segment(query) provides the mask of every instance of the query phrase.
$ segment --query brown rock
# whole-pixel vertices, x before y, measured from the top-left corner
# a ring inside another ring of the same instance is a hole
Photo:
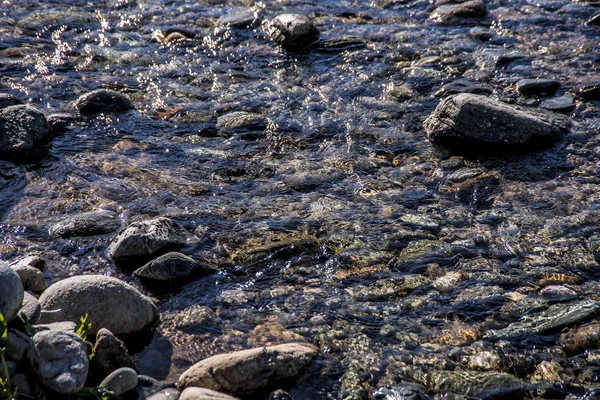
[[[237,398],[210,389],[195,387],[189,387],[182,392],[178,400],[237,400]]]
[[[136,364],[129,354],[124,342],[119,339],[108,329],[100,329],[96,336],[96,342],[94,348],[95,355],[92,359],[92,367],[104,378],[112,372],[120,368],[125,367],[136,369]]]

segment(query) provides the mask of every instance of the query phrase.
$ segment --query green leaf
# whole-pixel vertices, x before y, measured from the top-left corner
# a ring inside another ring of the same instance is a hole
[[[86,312],[85,316],[81,317],[80,319],[81,323],[78,329],[77,328],[76,334],[80,336],[83,340],[87,340],[87,336],[90,331],[92,327],[92,324],[90,320],[89,322],[89,316]]]
[[[8,332],[7,323],[2,314],[1,312],[0,314],[0,349],[4,350],[8,345]]]

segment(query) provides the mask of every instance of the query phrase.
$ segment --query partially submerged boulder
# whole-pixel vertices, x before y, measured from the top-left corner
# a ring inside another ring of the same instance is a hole
[[[121,113],[135,108],[132,102],[123,94],[114,90],[104,89],[100,89],[85,94],[79,97],[74,104],[74,108],[82,115],[87,116],[92,116],[104,113]]]
[[[55,224],[49,230],[49,234],[53,236],[67,237],[78,236],[88,236],[99,235],[113,232],[118,230],[121,225],[121,221],[117,213],[107,210],[97,210],[69,216]]]
[[[309,18],[303,15],[297,14],[282,14],[264,23],[265,30],[272,40],[277,42],[285,49],[295,51],[306,49],[312,45],[318,40],[320,33]]]
[[[14,318],[21,307],[24,297],[24,290],[20,279],[16,272],[11,269],[6,262],[0,260],[0,313],[5,317],[6,321],[10,321]]]
[[[181,280],[209,274],[216,272],[216,269],[181,253],[175,252],[170,252],[151,261],[133,272],[134,275],[146,280],[155,281],[165,281],[169,282],[175,280]]]
[[[15,105],[4,108],[0,110],[0,158],[7,159],[19,162],[26,161],[34,161],[38,159],[46,153],[47,149],[53,138],[52,132],[44,114],[31,106],[25,105]]]

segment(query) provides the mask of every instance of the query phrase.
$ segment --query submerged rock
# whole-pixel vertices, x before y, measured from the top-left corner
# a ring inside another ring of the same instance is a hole
[[[6,262],[0,260],[0,313],[5,317],[6,321],[10,321],[14,318],[21,307],[24,297],[24,289],[18,274],[10,268]]]
[[[92,325],[89,335],[94,335],[102,328],[108,329],[116,335],[133,333],[143,331],[153,326],[158,317],[158,313],[153,303],[136,289],[128,284],[112,277],[100,275],[87,275],[68,278],[51,285],[42,295],[39,300],[43,310],[52,312],[43,312],[40,323],[50,323],[60,321],[70,321],[79,323],[81,317],[88,314]]]
[[[0,93],[0,110],[8,107],[23,104],[23,103],[20,99],[15,96],[5,93]]]
[[[103,113],[121,113],[135,108],[132,102],[122,93],[106,89],[100,89],[85,94],[79,97],[74,104],[75,109],[82,115],[87,116],[91,116]]]
[[[252,140],[264,135],[264,132],[267,126],[266,120],[262,115],[240,111],[236,111],[223,115],[217,119],[217,127],[224,133],[229,135],[234,134],[241,134],[240,138],[244,140]]]
[[[117,213],[106,210],[100,210],[96,211],[86,212],[68,217],[52,226],[49,231],[50,235],[63,237],[82,236],[88,236],[99,235],[113,232],[119,229],[121,225],[121,221]]]
[[[428,400],[432,398],[427,395],[424,387],[416,384],[403,384],[380,388],[375,391],[372,396],[373,400]]]
[[[547,79],[521,79],[517,84],[517,89],[519,93],[525,95],[529,96],[534,95],[552,95],[558,90],[560,86],[560,82],[555,80]]]
[[[14,105],[0,110],[0,157],[18,162],[25,161],[33,161],[44,155],[48,146],[53,138],[49,125],[43,113],[30,106],[24,105]]]
[[[593,322],[582,326],[574,328],[565,334],[562,335],[560,341],[566,351],[572,353],[582,352],[588,350],[600,349],[600,322]]]
[[[203,387],[232,394],[236,396],[252,394],[260,390],[264,390],[281,381],[296,378],[306,369],[318,352],[317,347],[303,343],[289,343],[270,347],[263,347],[214,356],[199,362],[183,373],[179,379],[178,386],[182,390],[195,386]]]
[[[565,127],[564,116],[546,114],[510,105],[475,94],[459,94],[448,97],[441,101],[434,111],[425,121],[423,125],[430,141],[440,145],[456,149],[465,148],[485,152],[492,152],[504,148],[513,148],[542,147],[550,145],[562,137],[562,131]]]
[[[288,50],[302,50],[307,48],[314,44],[319,38],[320,32],[306,16],[295,14],[282,14],[263,24],[266,32],[270,36],[272,40],[277,42],[284,48]]]
[[[463,18],[484,18],[487,14],[487,9],[484,2],[481,0],[468,0],[470,1],[461,2],[454,4],[445,4],[440,6],[434,10],[430,17],[433,21],[441,23],[450,23]]]
[[[517,378],[509,374],[500,372],[448,371],[435,371],[427,376],[427,386],[438,393],[455,393],[478,398],[485,398],[495,396],[505,396],[501,398],[522,398],[517,392],[534,388],[531,384],[524,382]]]
[[[89,364],[88,356],[86,346],[82,339],[75,333],[61,331],[49,330],[39,332],[33,336],[33,340],[35,348],[35,354],[32,361],[36,373],[42,384],[47,388],[55,392],[63,394],[70,394],[78,392],[84,385],[87,377]]]
[[[235,8],[231,10],[226,14],[220,17],[217,21],[217,26],[228,26],[234,28],[248,28],[257,23],[259,17],[257,9],[250,7],[246,7],[242,8]]]
[[[168,281],[185,279],[210,274],[216,272],[214,268],[183,254],[175,252],[170,252],[151,261],[133,272],[134,275],[144,279],[159,281]]]
[[[401,251],[397,258],[390,260],[389,267],[404,272],[420,273],[424,272],[431,263],[443,265],[454,262],[459,255],[471,255],[472,251],[465,247],[448,244],[440,241],[430,240],[413,241]]]

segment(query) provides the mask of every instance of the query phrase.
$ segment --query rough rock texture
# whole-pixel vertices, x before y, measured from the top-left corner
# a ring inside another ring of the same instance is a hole
[[[122,93],[106,89],[99,89],[80,96],[74,104],[75,109],[82,115],[89,116],[105,113],[120,113],[135,108],[132,102]]]
[[[557,81],[549,79],[521,79],[517,84],[517,89],[520,94],[527,95],[551,95],[555,93],[560,87],[560,83]]]
[[[24,105],[15,105],[0,110],[0,157],[17,161],[25,161],[34,160],[42,156],[45,152],[53,137],[48,123],[43,113],[30,106]]]
[[[94,353],[95,355],[91,361],[93,368],[104,377],[110,374],[111,372],[123,367],[134,369],[136,368],[135,362],[129,354],[124,342],[117,338],[110,330],[102,328],[98,331],[94,348]]]
[[[18,274],[9,267],[7,263],[0,261],[0,312],[7,321],[11,321],[16,315],[22,304],[24,296],[24,290]]]
[[[264,136],[264,132],[267,126],[267,121],[263,115],[241,111],[235,111],[219,117],[217,120],[217,126],[224,134],[242,134],[238,137],[242,139],[249,140],[255,139],[260,136]]]
[[[120,395],[135,389],[138,383],[138,376],[135,370],[127,367],[123,367],[116,370],[109,374],[98,386],[106,388],[113,392],[117,395]]]
[[[54,330],[71,332],[75,332],[78,328],[80,321],[77,323],[70,321],[62,321],[58,322],[44,324],[40,324],[33,326],[38,330]]]
[[[178,400],[236,400],[237,398],[209,389],[197,387],[189,387],[182,392]]]
[[[256,8],[250,7],[244,7],[240,8],[235,8],[231,10],[226,14],[220,17],[217,22],[217,26],[228,26],[234,28],[246,28],[250,27],[256,23],[259,18],[258,12]]]
[[[307,17],[297,14],[282,14],[264,23],[265,30],[270,37],[284,48],[288,50],[301,50],[307,48],[316,42],[320,35],[319,31]]]
[[[35,353],[33,357],[32,364],[37,375],[43,385],[53,391],[63,394],[70,394],[75,393],[83,387],[87,378],[89,362],[85,343],[77,334],[69,332],[48,330],[39,332],[33,337],[35,349]]]
[[[427,400],[432,398],[427,396],[425,387],[415,384],[404,384],[402,385],[398,385],[380,388],[373,393],[372,400]]]
[[[20,279],[22,283],[24,290],[33,292],[35,293],[39,293],[45,290],[47,287],[43,273],[38,269],[32,266],[20,264],[11,265],[11,268],[16,272]]]
[[[79,323],[81,317],[88,313],[92,324],[91,335],[95,335],[101,328],[107,328],[116,335],[127,334],[142,331],[151,327],[157,321],[158,313],[153,303],[136,289],[124,282],[112,277],[100,275],[87,275],[68,278],[50,286],[42,295],[39,300],[44,310],[58,310],[60,311],[43,313],[40,322],[47,323],[62,321],[70,321]]]
[[[454,148],[474,148],[481,151],[494,151],[500,148],[509,147],[541,147],[546,146],[561,138],[563,129],[567,129],[568,121],[565,117],[539,111],[530,110],[496,101],[483,96],[472,94],[460,94],[448,97],[441,101],[434,111],[425,121],[423,125],[428,135],[429,140],[437,144]]]
[[[117,213],[106,210],[99,210],[79,214],[68,217],[52,226],[49,231],[50,235],[63,237],[80,236],[89,236],[105,234],[117,231],[121,225],[121,221]]]
[[[37,255],[30,255],[32,256],[27,256],[16,261],[10,264],[11,267],[14,268],[22,266],[28,266],[33,267],[43,272],[45,265],[45,260],[41,256]]]
[[[179,280],[214,273],[215,269],[192,258],[180,253],[174,252],[170,252],[151,261],[134,271],[133,274],[144,279],[159,281],[164,281]]]
[[[4,93],[0,93],[0,109],[4,109],[4,108],[16,105],[22,104],[22,101],[18,98],[12,95],[11,95]]]
[[[37,298],[28,292],[24,292],[24,297],[23,301],[22,306],[19,312],[19,315],[24,314],[28,322],[32,324],[36,324],[39,320],[41,316],[41,306]]]
[[[175,248],[181,247],[194,238],[186,229],[168,218],[160,217],[155,219],[136,222],[130,225],[119,233],[108,248],[108,254],[115,262],[146,258],[163,253]]]
[[[290,343],[269,347],[257,348],[213,356],[194,365],[181,375],[178,382],[178,387],[183,390],[189,387],[198,386],[232,394],[236,396],[245,395],[267,388],[280,381],[298,377],[308,366],[318,351],[316,347],[308,344],[300,343]]]
[[[12,329],[8,329],[8,345],[6,349],[6,355],[12,360],[17,362],[21,361],[25,357],[30,356],[34,349],[33,343],[30,337],[26,334],[18,330]]]
[[[469,0],[471,1],[460,2],[456,4],[445,4],[440,6],[434,10],[430,17],[433,21],[441,23],[450,23],[463,18],[484,18],[487,14],[487,10],[485,4],[482,0]]]

